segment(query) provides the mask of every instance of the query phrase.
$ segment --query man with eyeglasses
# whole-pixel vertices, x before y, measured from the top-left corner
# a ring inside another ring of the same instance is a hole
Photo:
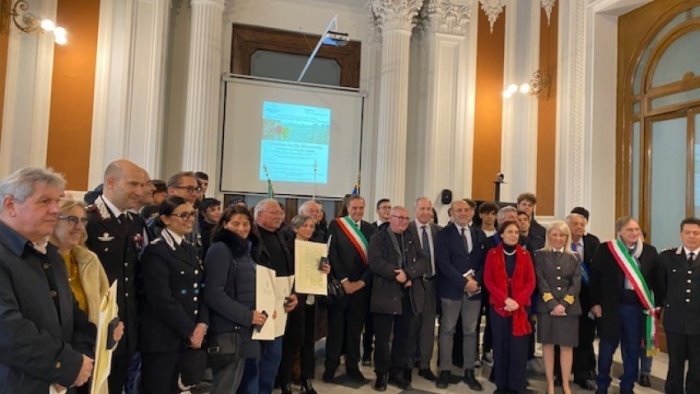
[[[463,343],[464,381],[472,391],[483,391],[482,387],[475,377],[474,370],[477,353],[476,344],[476,330],[481,302],[482,269],[484,252],[485,234],[479,229],[469,225],[475,209],[464,200],[456,200],[451,205],[453,221],[437,234],[436,241],[437,294],[440,300],[442,313],[440,321],[439,338],[440,372],[436,384],[437,388],[445,388],[454,381],[451,376],[453,339],[458,319],[461,315]]]
[[[167,190],[169,196],[179,196],[195,206],[197,205],[197,200],[202,191],[194,172],[188,171],[183,171],[175,174],[170,177],[167,182]],[[185,240],[194,246],[197,251],[200,258],[203,259],[204,247],[203,249],[200,227],[198,221],[195,222],[191,233],[185,236]],[[148,220],[148,226],[153,238],[159,236],[163,226],[157,216]]]
[[[371,224],[378,230],[380,230],[384,227],[388,225],[390,217],[390,212],[392,207],[390,199],[386,198],[382,198],[377,201],[376,208],[377,220]]]
[[[110,393],[115,394],[121,393],[127,381],[129,364],[137,349],[138,315],[136,272],[140,254],[144,244],[144,220],[132,211],[141,205],[145,182],[144,170],[129,160],[117,160],[108,165],[104,174],[104,191],[87,210],[88,222],[86,228],[87,237],[86,246],[98,256],[104,268],[110,283],[117,281],[117,303],[119,310],[119,317],[125,327],[124,337],[113,353],[110,376],[108,381]]]
[[[394,206],[390,212],[388,226],[371,238],[368,250],[369,266],[373,276],[370,310],[373,314],[376,346],[374,357],[377,379],[375,385],[376,390],[385,391],[389,382],[403,390],[409,389],[411,385],[412,362],[416,352],[416,339],[418,324],[418,317],[422,312],[424,301],[424,292],[423,275],[430,272],[429,260],[423,252],[419,241],[412,232],[406,231],[409,224],[408,210],[400,206]],[[393,339],[390,343],[393,332]]]

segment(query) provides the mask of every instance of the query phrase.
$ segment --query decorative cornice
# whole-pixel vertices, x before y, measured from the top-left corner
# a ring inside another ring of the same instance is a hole
[[[370,0],[369,4],[370,26],[375,29],[375,33],[396,30],[401,30],[410,32],[416,24],[416,17],[421,7],[423,0]]]
[[[479,0],[482,9],[487,16],[489,21],[490,27],[490,32],[493,33],[493,27],[499,16],[502,13],[505,6],[505,0]]]
[[[423,27],[428,31],[436,33],[442,33],[456,35],[466,35],[467,31],[467,25],[471,17],[471,2],[460,1],[456,0],[426,0],[420,13]]]
[[[557,0],[540,0],[541,4],[541,6],[545,11],[547,18],[547,22],[548,26],[550,25],[551,13],[556,1]]]

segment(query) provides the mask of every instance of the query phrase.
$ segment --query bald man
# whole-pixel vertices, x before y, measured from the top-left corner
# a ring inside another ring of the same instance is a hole
[[[136,271],[140,253],[143,247],[145,223],[139,215],[132,213],[141,205],[145,183],[144,170],[131,161],[125,160],[118,160],[109,164],[104,173],[104,192],[88,209],[87,239],[86,244],[88,248],[98,255],[110,282],[117,281],[117,302],[119,309],[119,317],[125,326],[124,336],[113,354],[111,371],[108,382],[110,394],[120,394],[126,382],[129,361],[137,350],[138,310],[136,294]]]

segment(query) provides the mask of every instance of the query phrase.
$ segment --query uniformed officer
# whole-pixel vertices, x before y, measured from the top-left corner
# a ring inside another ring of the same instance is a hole
[[[201,299],[201,287],[203,280],[203,268],[195,247],[185,240],[185,236],[190,232],[197,217],[197,213],[192,204],[177,196],[170,196],[160,205],[159,216],[165,227],[158,238],[145,248],[141,261],[144,289],[143,317],[140,325],[139,348],[142,358],[142,378],[144,393],[179,393],[177,382],[180,369],[194,367],[182,365],[192,360],[183,357],[187,349],[200,349],[208,326],[208,312]]]
[[[110,393],[115,394],[121,393],[127,379],[129,363],[137,348],[137,340],[138,306],[136,296],[136,269],[143,244],[144,224],[143,219],[129,211],[139,205],[144,188],[144,179],[142,169],[132,162],[125,160],[118,160],[109,164],[104,173],[104,194],[95,200],[95,204],[90,206],[87,213],[88,218],[86,246],[97,254],[104,268],[110,283],[117,281],[117,302],[120,320],[125,324],[125,335],[113,354],[109,384]]]
[[[666,394],[700,393],[700,261],[697,257],[700,252],[700,219],[692,216],[681,221],[680,230],[681,246],[677,248],[667,249],[660,254],[659,276],[659,296],[662,301],[663,315],[663,324],[666,336],[669,360],[665,389]],[[688,361],[688,372],[684,378],[685,361]]]

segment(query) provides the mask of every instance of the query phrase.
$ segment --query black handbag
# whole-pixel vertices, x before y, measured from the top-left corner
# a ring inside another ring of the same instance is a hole
[[[209,365],[214,369],[218,369],[234,361],[238,357],[240,349],[240,334],[237,330],[233,332],[224,333],[209,337],[206,349]]]

